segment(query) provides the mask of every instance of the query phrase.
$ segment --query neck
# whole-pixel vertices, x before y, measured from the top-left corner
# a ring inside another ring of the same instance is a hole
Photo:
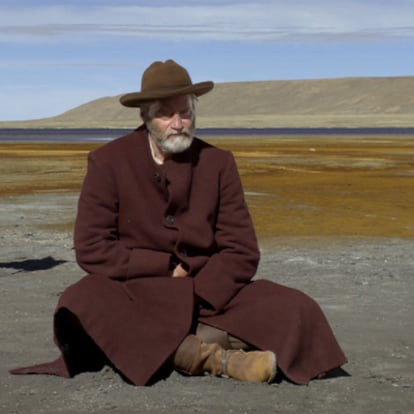
[[[161,163],[162,165],[167,157],[165,155],[159,148],[152,137],[150,133],[149,132],[148,136],[151,152],[153,158],[156,163],[161,165]]]

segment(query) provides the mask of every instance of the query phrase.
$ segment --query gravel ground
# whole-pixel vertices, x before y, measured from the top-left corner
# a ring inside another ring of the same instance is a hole
[[[262,260],[257,277],[270,279],[303,290],[317,300],[324,310],[349,360],[344,368],[348,375],[312,382],[307,386],[298,386],[285,382],[270,385],[237,382],[233,380],[208,377],[186,378],[174,373],[166,380],[149,387],[135,387],[127,384],[108,367],[97,373],[86,373],[69,380],[51,376],[11,376],[8,369],[51,360],[59,354],[52,340],[52,314],[60,292],[84,275],[75,263],[70,230],[65,224],[73,221],[77,195],[64,193],[1,197],[0,202],[0,293],[2,298],[0,313],[1,338],[0,369],[0,412],[5,414],[22,413],[262,413],[414,413],[414,321],[414,278],[414,240],[366,238],[272,238],[261,241]]]

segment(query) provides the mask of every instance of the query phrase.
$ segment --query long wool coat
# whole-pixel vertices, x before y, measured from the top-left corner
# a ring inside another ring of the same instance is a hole
[[[319,306],[302,292],[265,280],[252,281],[259,261],[257,241],[232,153],[217,148],[195,138],[190,149],[158,166],[152,158],[145,126],[128,135],[113,141],[90,153],[87,173],[80,196],[75,231],[75,247],[77,262],[88,274],[64,292],[58,303],[56,315],[64,309],[77,317],[87,335],[117,370],[127,379],[137,385],[147,385],[165,364],[197,321],[222,329],[259,349],[270,350],[276,352],[279,369],[293,382],[303,384],[320,374],[342,365],[346,360]],[[87,367],[73,367],[71,360],[63,354],[57,361],[14,371],[14,373],[49,373],[70,377]],[[171,278],[172,267],[179,261],[189,268],[190,278]],[[64,350],[60,336],[70,336],[70,328],[59,326],[59,318],[55,318],[55,335],[57,344]]]

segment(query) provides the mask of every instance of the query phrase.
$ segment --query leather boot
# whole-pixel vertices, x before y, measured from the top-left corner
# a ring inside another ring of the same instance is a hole
[[[174,367],[177,371],[187,375],[201,375],[205,373],[216,376],[221,376],[230,377],[241,381],[262,382],[272,382],[276,374],[276,358],[274,353],[270,351],[254,351],[246,352],[239,350],[225,350],[219,345],[215,343],[205,343],[201,339],[194,335],[189,335],[184,340],[175,353],[173,357],[173,363]]]
[[[194,335],[188,335],[180,345],[173,356],[173,363],[174,369],[183,374],[188,375],[203,375],[204,373],[208,373],[212,375],[220,376],[222,369],[221,355],[222,349],[220,345],[216,343],[205,343],[198,337]]]
[[[222,375],[230,377],[241,381],[260,382],[265,382],[270,383],[274,380],[276,373],[276,357],[274,353],[270,351],[250,351],[246,352],[242,350],[225,350],[222,357],[223,369]]]

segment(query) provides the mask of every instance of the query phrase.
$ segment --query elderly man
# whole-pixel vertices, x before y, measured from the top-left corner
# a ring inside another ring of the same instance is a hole
[[[311,298],[296,290],[265,280],[252,281],[259,261],[257,241],[232,153],[217,148],[194,137],[196,98],[213,89],[212,81],[193,84],[187,70],[172,60],[152,63],[143,74],[140,92],[122,95],[121,104],[140,108],[143,125],[133,132],[109,143],[90,153],[87,173],[80,196],[74,237],[77,262],[88,274],[64,292],[57,307],[54,321],[56,341],[63,355],[56,361],[13,372],[18,373],[52,373],[69,377],[86,370],[96,370],[109,363],[126,379],[137,386],[150,384],[173,369],[187,375],[211,374],[246,381],[273,382],[277,372],[295,383],[304,384],[345,363],[345,359],[320,308]]]

